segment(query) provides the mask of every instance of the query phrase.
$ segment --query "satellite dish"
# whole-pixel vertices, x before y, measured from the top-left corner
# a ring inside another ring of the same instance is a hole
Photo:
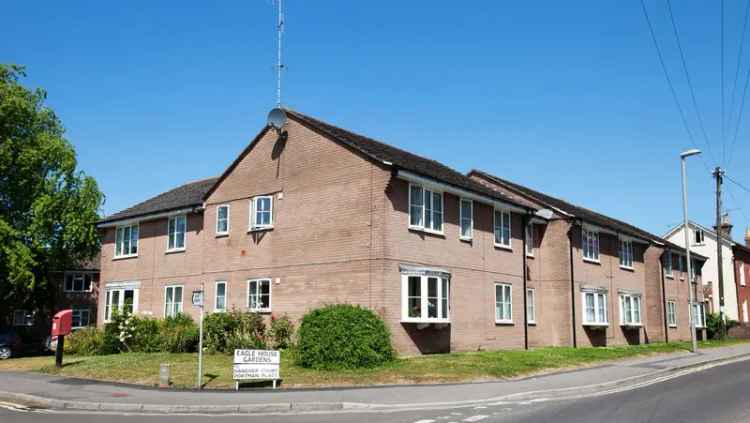
[[[287,121],[287,117],[286,113],[283,109],[279,108],[274,108],[269,112],[268,119],[268,125],[275,129],[276,133],[281,133],[281,132]]]

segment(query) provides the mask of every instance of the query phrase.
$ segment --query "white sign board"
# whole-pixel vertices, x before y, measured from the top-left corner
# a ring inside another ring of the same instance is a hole
[[[202,307],[203,305],[203,291],[201,290],[196,290],[192,292],[192,305],[195,307]]]
[[[243,350],[237,349],[234,353],[233,380],[274,380],[280,378],[280,351],[274,350]]]

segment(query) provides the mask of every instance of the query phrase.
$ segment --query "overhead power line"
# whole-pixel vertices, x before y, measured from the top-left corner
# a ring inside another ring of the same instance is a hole
[[[737,181],[731,177],[725,174],[724,177],[728,180],[733,183],[737,186],[745,191],[750,194],[750,188],[748,188],[741,183]]]
[[[750,15],[750,0],[747,0],[744,15],[744,21],[740,37],[740,41],[736,63],[735,72],[731,92],[729,112],[727,119],[727,126],[730,130],[733,127],[734,111],[737,88],[737,84],[739,80],[740,71],[748,23],[748,18]]]
[[[668,11],[674,34],[677,44],[681,60],[682,66],[688,86],[693,106],[695,110],[699,123],[700,128],[711,160],[716,163],[716,160],[713,154],[709,140],[698,104],[686,60],[675,18],[673,12],[671,4],[671,0],[667,0]],[[645,12],[645,6],[642,0],[641,1]]]
[[[724,0],[721,0],[720,5],[720,24],[721,28],[720,39],[720,65],[721,107],[721,132],[722,154],[722,159],[721,163],[723,166],[726,162],[726,158],[725,115],[725,95],[724,82],[725,78],[724,65]]]

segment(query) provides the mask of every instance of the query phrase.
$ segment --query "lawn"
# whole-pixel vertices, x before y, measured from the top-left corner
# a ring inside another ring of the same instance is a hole
[[[648,345],[592,348],[547,347],[528,351],[518,350],[442,354],[398,359],[388,364],[371,369],[328,371],[319,371],[302,368],[295,365],[292,352],[282,352],[281,373],[284,387],[342,386],[359,385],[419,383],[442,383],[502,379],[549,371],[594,365],[606,361],[653,354],[688,351],[689,343],[676,342],[667,344],[657,343]],[[171,363],[173,387],[193,387],[195,383],[197,354],[139,353],[123,353],[109,356],[66,356],[64,368],[59,370],[54,367],[54,356],[19,358],[0,361],[0,371],[27,371],[58,374],[66,376],[155,386],[158,382],[159,363]],[[225,355],[204,355],[204,382],[206,388],[229,388],[234,386],[232,379],[232,357]],[[743,341],[728,340],[700,342],[702,348],[722,346]]]

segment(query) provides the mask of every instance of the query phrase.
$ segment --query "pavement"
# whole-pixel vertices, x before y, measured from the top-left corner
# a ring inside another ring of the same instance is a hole
[[[445,385],[412,385],[367,387],[363,388],[227,391],[198,391],[168,390],[60,377],[31,373],[0,372],[0,387],[12,387],[12,391],[0,392],[0,401],[7,401],[39,409],[92,412],[163,414],[254,414],[259,415],[320,413],[395,412],[422,410],[452,410],[583,399],[606,395],[613,395],[670,381],[719,366],[727,366],[750,359],[750,344],[740,344],[727,347],[704,349],[695,354],[684,352],[619,361],[587,368],[513,380]]]

